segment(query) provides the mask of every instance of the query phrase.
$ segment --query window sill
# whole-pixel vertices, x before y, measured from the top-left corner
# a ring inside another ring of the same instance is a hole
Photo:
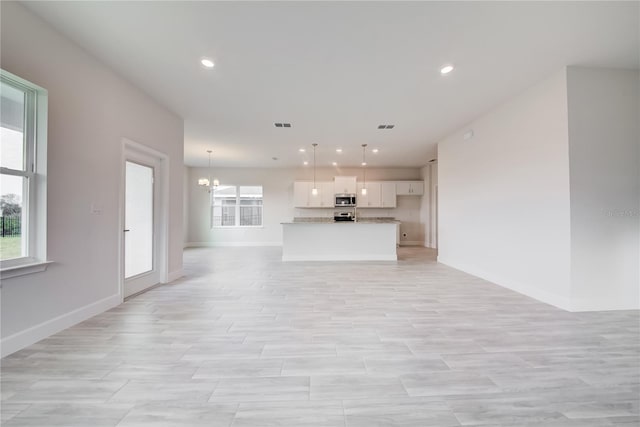
[[[264,228],[263,224],[259,226],[212,226],[211,229],[255,229]]]
[[[3,267],[0,271],[0,279],[4,280],[7,279],[21,276],[45,271],[49,265],[53,261],[34,261],[36,262],[31,262],[8,267]]]

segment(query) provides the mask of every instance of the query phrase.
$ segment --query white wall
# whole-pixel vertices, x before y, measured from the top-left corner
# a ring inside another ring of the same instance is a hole
[[[183,247],[188,247],[188,237],[189,219],[190,207],[189,190],[190,168],[184,165],[183,170]]]
[[[420,215],[420,221],[423,225],[424,243],[424,247],[437,248],[437,162],[432,162],[421,169],[421,174],[424,184],[424,195],[421,202]]]
[[[216,168],[213,175],[223,184],[242,185],[262,185],[264,194],[263,228],[210,228],[208,193],[197,185],[197,178],[210,175],[206,168],[189,168],[189,197],[188,246],[209,245],[280,245],[282,241],[282,229],[280,223],[300,216],[313,217],[333,216],[334,209],[301,209],[293,207],[293,183],[297,180],[313,180],[312,168]],[[407,244],[422,244],[424,240],[424,227],[420,219],[421,197],[402,196],[398,199],[398,207],[394,209],[359,209],[360,216],[379,216],[394,217],[401,221],[401,242]],[[416,168],[372,168],[367,170],[367,180],[420,180],[420,170]],[[330,181],[337,175],[362,177],[362,169],[319,168],[317,172],[317,181]],[[402,233],[408,234],[403,238]]]
[[[430,164],[430,206],[427,208],[431,211],[430,224],[430,228],[431,232],[429,236],[430,238],[428,246],[432,248],[438,248],[438,162]]]
[[[640,74],[636,71],[569,67],[443,140],[439,145],[439,258],[442,262],[571,311],[640,308],[640,187],[639,116]],[[465,141],[461,136],[469,129],[474,129],[474,138]]]
[[[48,162],[48,258],[54,262],[46,272],[5,280],[2,284],[1,318],[2,353],[6,354],[119,303],[118,250],[120,181],[122,138],[127,138],[167,154],[170,160],[169,217],[169,275],[174,277],[180,274],[182,267],[182,226],[183,120],[164,108],[33,15],[17,2],[1,2],[1,62],[3,68],[48,90],[49,99]],[[92,215],[89,208],[93,202],[103,207],[102,215]]]
[[[568,308],[570,297],[570,224],[566,74],[564,70],[488,113],[441,141],[438,148],[439,229],[438,233],[439,261],[557,306]],[[474,137],[465,141],[462,134],[473,128]]]
[[[282,238],[280,222],[289,220],[293,217],[292,201],[289,192],[291,172],[289,169],[263,169],[235,168],[224,169],[216,168],[214,175],[222,184],[239,185],[263,185],[263,227],[257,228],[253,227],[228,229],[220,228],[211,229],[209,193],[197,185],[198,178],[209,176],[209,171],[205,168],[190,168],[190,178],[188,182],[189,192],[189,211],[188,246],[195,246],[212,244],[221,245],[280,245]]]
[[[637,71],[568,67],[569,138],[571,193],[571,240],[572,308],[582,310],[595,309],[640,308],[640,280],[638,275],[640,234],[640,219],[638,207],[640,203],[640,186],[638,180],[640,134],[638,128],[640,117],[638,105],[640,75]]]

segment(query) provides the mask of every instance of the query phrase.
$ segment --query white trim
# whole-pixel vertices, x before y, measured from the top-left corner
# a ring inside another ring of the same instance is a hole
[[[121,303],[121,296],[116,294],[59,316],[4,338],[0,342],[1,351],[0,356],[4,357],[31,345],[41,340],[117,306]]]
[[[119,263],[118,267],[119,287],[119,293],[123,302],[124,298],[124,241],[125,209],[125,166],[127,160],[153,160],[155,185],[158,185],[157,192],[158,198],[156,224],[155,260],[155,267],[159,275],[159,281],[149,286],[159,283],[169,283],[168,265],[169,261],[169,175],[170,168],[169,156],[162,152],[126,138],[122,138],[122,145],[120,169],[119,226],[117,231],[119,238],[118,243]]]
[[[448,260],[438,255],[437,261],[442,264],[488,281],[499,286],[509,289],[537,300],[567,311],[572,311],[572,308],[570,299],[556,294],[552,294],[532,287],[529,285],[513,281],[493,274],[478,270],[474,267],[462,264]]]
[[[339,260],[333,255],[314,255],[312,256],[282,256],[282,262],[301,261],[329,261],[333,262],[348,261],[397,261],[397,256],[393,255],[366,254],[350,255],[341,256]]]
[[[168,273],[167,282],[163,282],[165,283],[169,283],[174,281],[184,276],[184,272],[183,269],[179,269],[179,270],[172,271]]]
[[[264,225],[254,226],[248,225],[250,226],[245,225],[241,226],[239,225],[235,225],[233,226],[212,226],[211,228],[212,230],[217,229],[221,230],[228,229],[241,229],[246,228],[253,229],[260,228],[264,228]]]
[[[41,272],[45,271],[47,269],[48,265],[52,263],[52,261],[46,261],[42,262],[38,261],[22,264],[9,267],[4,267],[0,272],[0,279],[4,280],[10,278]],[[2,283],[0,283],[0,288],[2,287]]]
[[[209,196],[209,214],[210,230],[223,229],[261,228],[264,228],[264,186],[261,184],[252,185],[242,184],[221,184],[218,186],[235,187],[236,191],[235,211],[234,215],[235,223],[234,225],[213,225],[213,211],[215,207],[214,203],[215,201],[215,192],[218,187],[210,187]],[[262,195],[261,199],[263,204],[258,206],[261,208],[261,213],[260,217],[261,221],[261,225],[240,225],[241,195],[240,190],[241,187],[260,187],[262,191]],[[220,207],[224,207],[221,204]]]
[[[47,90],[7,71],[0,69],[1,79],[12,86],[20,88],[25,94],[25,107],[26,113],[24,134],[26,142],[23,146],[25,153],[26,169],[21,171],[2,168],[2,173],[14,176],[22,176],[28,178],[23,185],[22,234],[22,251],[27,259],[17,263],[23,266],[27,267],[25,275],[35,270],[29,266],[36,262],[47,263],[47,150],[48,96]],[[12,270],[15,265],[9,260],[2,260],[0,264],[0,270]],[[2,276],[3,279],[22,275],[10,273]]]
[[[424,241],[400,241],[399,244],[401,246],[424,246]]]
[[[186,248],[203,247],[275,247],[281,247],[283,242],[187,242],[185,245]]]
[[[628,300],[623,300],[614,297],[614,298],[583,299],[571,298],[571,311],[575,312],[596,311],[632,310],[640,310],[640,301]]]

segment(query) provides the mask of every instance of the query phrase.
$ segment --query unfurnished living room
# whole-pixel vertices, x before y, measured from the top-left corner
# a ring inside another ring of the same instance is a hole
[[[0,6],[0,425],[41,427],[436,426],[593,426],[640,426],[640,3],[636,1],[571,2],[343,1],[1,1]]]

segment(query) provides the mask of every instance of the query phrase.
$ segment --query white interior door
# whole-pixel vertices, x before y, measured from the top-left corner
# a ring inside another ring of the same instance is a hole
[[[132,295],[158,283],[160,278],[156,260],[157,255],[156,246],[156,222],[157,200],[154,180],[155,168],[153,164],[145,164],[128,160],[125,163],[125,208],[124,251],[124,297]]]

